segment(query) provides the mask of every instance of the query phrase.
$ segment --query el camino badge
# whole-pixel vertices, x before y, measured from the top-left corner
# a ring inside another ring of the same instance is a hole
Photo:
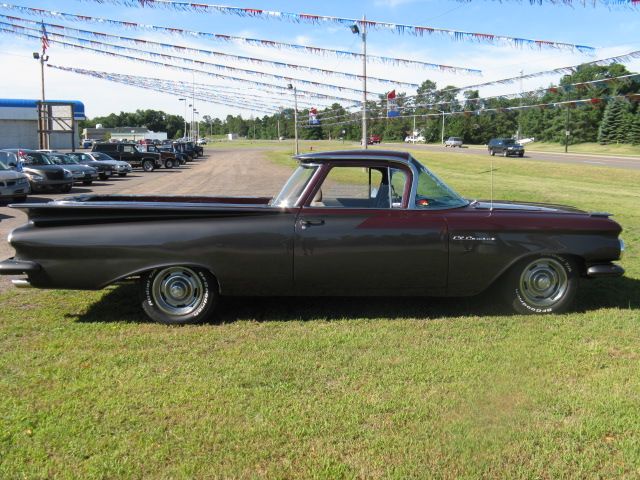
[[[466,235],[453,235],[452,238],[453,241],[496,241],[495,237],[486,236]]]

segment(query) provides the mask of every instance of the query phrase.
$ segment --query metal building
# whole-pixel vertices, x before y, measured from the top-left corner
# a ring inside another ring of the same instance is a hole
[[[39,148],[37,100],[23,99],[0,99],[0,149],[7,148],[18,148],[35,149]],[[70,133],[51,133],[49,148],[54,149],[71,149],[73,144]],[[79,101],[60,101],[73,104],[74,109],[75,147],[79,146],[78,122],[85,119],[85,108],[83,103]]]

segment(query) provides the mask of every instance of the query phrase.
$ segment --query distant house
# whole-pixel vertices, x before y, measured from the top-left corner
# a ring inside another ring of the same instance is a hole
[[[16,148],[35,149],[39,148],[37,99],[0,99],[0,149],[7,148]],[[55,102],[69,103],[73,105],[74,118],[73,125],[75,129],[75,138],[68,132],[59,132],[51,133],[49,137],[49,149],[71,149],[73,142],[77,148],[79,143],[78,132],[78,122],[85,119],[85,107],[81,101],[55,100]]]
[[[145,127],[127,127],[105,128],[97,124],[96,128],[85,128],[82,132],[82,136],[84,140],[105,140],[110,138],[115,140],[138,141],[143,139],[160,140],[167,140],[167,132],[154,132]]]
[[[227,139],[230,140],[237,140],[238,138],[238,134],[234,133],[231,133],[227,134]]]

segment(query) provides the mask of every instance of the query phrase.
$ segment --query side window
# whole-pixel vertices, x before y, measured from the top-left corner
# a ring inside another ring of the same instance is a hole
[[[129,145],[124,145],[123,148],[123,153],[134,153],[134,149],[133,146]]]
[[[5,166],[9,166],[9,154],[6,152],[0,152],[0,163],[4,164]]]
[[[360,167],[348,167],[333,167],[328,174],[320,188],[316,193],[310,205],[311,207],[346,208],[401,208],[407,179],[404,171],[382,167],[378,168]]]

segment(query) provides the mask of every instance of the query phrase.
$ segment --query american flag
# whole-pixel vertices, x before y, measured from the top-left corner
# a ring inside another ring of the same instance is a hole
[[[45,51],[50,47],[48,35],[44,24],[45,23],[42,23],[42,36],[41,38],[43,51],[47,52]]]

